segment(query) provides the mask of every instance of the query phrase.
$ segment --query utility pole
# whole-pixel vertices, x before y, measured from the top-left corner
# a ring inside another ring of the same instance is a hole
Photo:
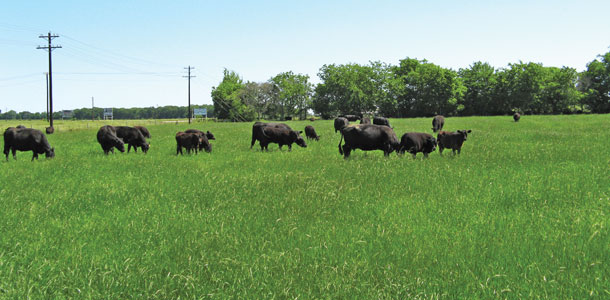
[[[191,122],[191,110],[190,91],[190,79],[196,77],[191,75],[191,70],[195,69],[194,67],[188,66],[187,68],[183,68],[188,70],[188,74],[187,76],[183,76],[184,78],[188,78],[188,117],[189,125]]]
[[[94,97],[91,97],[92,105],[91,116],[93,122],[94,120]]]
[[[47,39],[48,43],[48,46],[38,46],[37,49],[44,49],[48,50],[49,66],[48,78],[49,84],[48,89],[49,99],[48,97],[49,105],[49,114],[50,128],[53,129],[53,113],[52,90],[52,56],[51,54],[53,49],[62,48],[61,46],[54,46],[50,44],[53,38],[60,37],[57,35],[52,35],[49,31],[48,35],[40,35],[39,38]]]
[[[49,121],[49,73],[47,72],[45,72],[46,78],[46,120]]]

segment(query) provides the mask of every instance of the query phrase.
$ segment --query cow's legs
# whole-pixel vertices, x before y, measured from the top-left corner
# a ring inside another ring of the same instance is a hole
[[[289,150],[287,151],[291,151],[292,149],[292,144],[288,144],[288,145]]]
[[[34,149],[32,159],[31,161],[34,161],[35,158],[38,159],[38,155]]]
[[[181,151],[181,147],[179,144],[176,149],[176,155],[177,155],[183,151]]]
[[[348,145],[344,144],[342,148],[344,153],[344,158],[348,158],[350,155],[351,149]]]
[[[412,152],[411,154],[412,154],[413,159],[416,159],[416,152]]]
[[[442,153],[444,149],[443,147],[439,146],[439,155],[442,156]]]
[[[424,151],[424,158],[428,158],[429,154],[430,153],[425,153]]]
[[[11,149],[11,150],[13,158],[14,158],[15,161],[16,159],[16,151],[18,151],[14,148]]]
[[[458,152],[458,156],[461,152],[461,148],[458,148],[457,152],[458,150],[457,154]]]

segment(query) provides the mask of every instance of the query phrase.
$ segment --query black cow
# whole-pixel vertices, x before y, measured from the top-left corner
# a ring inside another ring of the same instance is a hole
[[[150,132],[149,131],[146,127],[140,126],[134,126],[134,128],[138,129],[142,134],[145,138],[151,138]]]
[[[404,154],[405,151],[411,153],[414,159],[416,155],[419,152],[423,152],[426,159],[431,152],[435,151],[437,143],[436,139],[432,135],[425,133],[412,132],[404,133],[401,138],[399,154]]]
[[[454,155],[456,150],[459,151],[456,153],[460,154],[463,143],[467,138],[468,133],[471,133],[471,130],[458,130],[457,132],[453,132],[441,131],[437,136],[439,152],[441,156],[444,148],[451,149]]]
[[[268,126],[264,127],[259,127],[260,134],[257,134],[261,150],[268,150],[268,143],[278,143],[280,151],[284,145],[288,145],[290,151],[291,151],[293,142],[302,147],[307,147],[304,139],[300,135],[301,131],[296,131],[277,127]]]
[[[215,137],[210,131],[204,132],[200,130],[196,129],[189,129],[183,132],[188,133],[197,133],[206,136],[208,140],[215,140]]]
[[[118,149],[121,153],[125,151],[124,147],[124,143],[121,139],[117,137],[116,133],[116,129],[112,126],[106,125],[100,128],[97,133],[97,139],[103,150],[106,155],[110,152],[114,153],[114,148]]]
[[[389,154],[395,150],[399,150],[400,144],[393,130],[387,126],[370,124],[364,124],[358,125],[344,127],[341,131],[342,136],[339,145],[339,153],[342,154],[345,158],[349,157],[351,150],[360,149],[365,151],[376,150],[383,150],[385,156],[389,156]],[[345,137],[345,142],[343,146],[340,144]]]
[[[432,121],[432,129],[435,133],[442,130],[442,129],[444,125],[444,118],[442,115],[438,115],[434,117]]]
[[[45,130],[46,134],[53,134],[54,132],[54,127],[46,127]]]
[[[133,127],[123,126],[115,126],[117,137],[121,138],[124,142],[128,144],[128,154],[132,146],[137,153],[137,147],[140,147],[144,153],[148,153],[147,152],[150,146],[146,141],[144,136],[141,131]]]
[[[514,113],[513,118],[515,122],[518,122],[520,119],[521,115],[518,113]]]
[[[197,133],[178,132],[175,137],[177,145],[176,155],[183,154],[182,147],[186,148],[188,155],[194,150],[196,155],[198,153],[198,149],[201,139],[201,135]]]
[[[373,122],[373,124],[377,125],[381,125],[385,126],[390,127],[389,120],[387,118],[383,117],[374,117]]]
[[[344,117],[349,121],[356,121],[361,120],[361,117],[356,115],[345,115]]]
[[[343,117],[337,117],[334,121],[335,134],[338,130],[339,131],[344,127],[349,125],[349,120]]]
[[[361,119],[360,124],[371,124],[371,122],[370,118],[365,117]]]
[[[308,140],[309,139],[313,139],[317,141],[319,141],[320,136],[318,136],[313,126],[309,125],[308,124],[305,128],[305,134]]]
[[[285,129],[292,131],[292,129],[287,125],[283,123],[272,123],[256,122],[253,124],[252,133],[251,145],[250,149],[252,149],[253,145],[255,144],[256,140],[261,140],[262,136],[262,129],[266,127],[282,128]]]
[[[52,158],[55,156],[54,149],[50,145],[45,135],[40,130],[28,128],[20,128],[8,127],[4,133],[4,153],[8,162],[9,152],[12,152],[13,157],[16,161],[16,151],[33,151],[32,162],[35,158],[38,159],[38,154],[45,154],[46,158]]]

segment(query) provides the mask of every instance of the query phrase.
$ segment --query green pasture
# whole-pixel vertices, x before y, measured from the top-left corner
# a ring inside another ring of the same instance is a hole
[[[472,129],[460,156],[431,154],[429,159],[392,156],[386,159],[381,151],[367,152],[357,150],[345,161],[338,153],[339,134],[334,132],[332,121],[287,121],[296,130],[312,124],[321,136],[320,142],[308,142],[308,147],[281,151],[272,143],[269,153],[249,148],[252,123],[184,123],[153,121],[59,121],[49,140],[56,150],[55,159],[30,162],[32,152],[18,152],[16,160],[0,161],[0,299],[190,299],[221,298],[430,299],[610,299],[610,115],[572,115],[568,116],[525,116],[516,124],[510,116],[446,118],[445,130]],[[150,153],[117,153],[105,157],[94,135],[102,124],[145,124],[152,134]],[[216,137],[211,154],[175,156],[175,134],[190,127],[212,131]],[[390,119],[399,137],[406,131],[431,132],[431,118]],[[43,122],[0,122],[3,127],[22,125],[43,129]]]

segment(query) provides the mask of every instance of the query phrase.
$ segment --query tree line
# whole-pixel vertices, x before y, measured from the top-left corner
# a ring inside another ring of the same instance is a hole
[[[169,119],[188,118],[188,108],[185,106],[159,106],[161,107],[125,108],[113,108],[113,119]],[[46,119],[46,112],[36,112],[34,113],[26,111],[18,112],[12,110],[0,114],[0,120],[39,120]],[[91,120],[92,116],[92,108],[82,108],[73,110],[71,119],[80,120]],[[200,108],[207,108],[208,117],[214,117],[214,105],[192,105],[191,109]],[[99,120],[103,120],[103,108],[93,108],[93,118]],[[53,112],[53,118],[57,120],[62,119],[62,111]]]
[[[496,68],[484,62],[475,62],[467,68],[461,68],[457,71],[436,65],[424,59],[404,58],[396,65],[374,62],[364,65],[352,63],[323,65],[317,74],[321,82],[313,86],[308,75],[283,72],[264,82],[245,81],[234,71],[224,70],[223,79],[211,92],[213,105],[200,105],[193,108],[207,108],[209,117],[234,121],[251,121],[257,119],[305,118],[311,112],[325,119],[347,114],[381,115],[387,117],[422,117],[440,114],[448,116],[501,115],[516,112],[527,114],[563,114],[587,112],[596,113],[610,113],[610,51],[588,63],[585,71],[579,73],[572,67],[546,67],[539,63],[525,62],[512,63],[502,68]],[[187,118],[187,108],[182,106],[165,106],[137,108],[114,108],[114,119]],[[45,113],[37,113],[8,111],[0,115],[0,119],[45,119]],[[91,108],[73,110],[73,119],[91,119]],[[103,108],[93,108],[94,119],[103,119]],[[54,112],[54,119],[61,119],[61,112]]]
[[[496,68],[484,62],[476,62],[467,68],[461,68],[457,71],[436,65],[426,60],[406,58],[393,65],[380,62],[371,62],[367,65],[355,64],[337,64],[323,65],[318,73],[321,82],[314,86],[306,75],[283,72],[265,82],[246,82],[234,71],[225,70],[222,82],[212,89],[212,98],[218,118],[239,121],[250,121],[256,119],[283,119],[287,117],[304,117],[309,109],[324,119],[347,114],[381,115],[387,117],[422,117],[440,114],[449,116],[500,115],[516,112],[527,114],[564,114],[588,112],[597,113],[610,113],[610,51],[587,64],[586,70],[580,73],[569,67],[546,67],[539,63],[513,63],[503,68]]]

